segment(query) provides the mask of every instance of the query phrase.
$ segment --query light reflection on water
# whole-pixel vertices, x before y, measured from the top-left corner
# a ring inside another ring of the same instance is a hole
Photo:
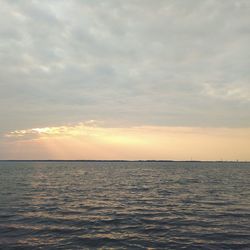
[[[0,162],[0,248],[22,248],[26,249],[43,248],[79,249],[84,248],[122,248],[143,249],[147,248],[220,249],[250,249],[250,164],[236,163],[179,163],[91,162]]]

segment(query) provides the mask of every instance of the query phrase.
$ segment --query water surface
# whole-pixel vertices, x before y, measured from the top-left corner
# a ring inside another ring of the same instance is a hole
[[[143,162],[0,162],[0,249],[81,249],[86,248],[93,249],[98,248],[141,249],[151,248],[162,249],[250,249],[250,163],[244,163]]]

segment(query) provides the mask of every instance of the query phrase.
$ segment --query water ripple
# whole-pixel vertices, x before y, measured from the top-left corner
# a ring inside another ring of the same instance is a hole
[[[0,162],[0,249],[80,249],[84,248],[93,249],[97,248],[144,249],[250,249],[250,164],[210,163],[143,163],[118,163],[113,162],[97,163],[50,162],[44,163]]]

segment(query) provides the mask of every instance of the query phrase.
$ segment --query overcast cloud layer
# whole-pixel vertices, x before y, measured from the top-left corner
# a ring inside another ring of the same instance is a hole
[[[140,1],[134,0],[78,1],[62,0],[58,1],[2,0],[0,11],[0,101],[1,133],[12,130],[48,126],[78,122],[93,119],[122,126],[145,125],[223,127],[250,127],[250,1],[238,0],[206,0],[172,1],[162,0]]]

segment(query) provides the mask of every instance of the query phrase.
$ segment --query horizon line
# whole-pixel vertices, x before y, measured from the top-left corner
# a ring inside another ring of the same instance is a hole
[[[0,162],[199,162],[203,163],[201,162],[207,163],[205,162],[218,163],[222,163],[226,162],[231,163],[250,163],[250,161],[248,160],[154,160],[150,159],[146,160],[128,160],[124,159],[118,160],[108,160],[98,159],[94,160],[78,159],[73,160],[71,159],[63,159],[65,160],[59,159],[0,159]]]

